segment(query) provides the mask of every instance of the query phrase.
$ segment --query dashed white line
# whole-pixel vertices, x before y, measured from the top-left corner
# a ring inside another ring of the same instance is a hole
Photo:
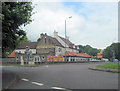
[[[40,86],[44,85],[44,84],[36,82],[32,82],[33,84],[40,85]]]
[[[50,87],[53,89],[66,90],[65,88],[57,87]],[[44,84],[36,82],[30,82],[33,84],[40,85],[40,86],[44,85]],[[30,80],[24,78],[20,80],[26,81],[28,81]]]
[[[50,87],[53,89],[65,90],[65,88],[55,87]]]
[[[21,79],[21,80],[26,81],[30,81],[27,79],[23,79],[25,78]]]

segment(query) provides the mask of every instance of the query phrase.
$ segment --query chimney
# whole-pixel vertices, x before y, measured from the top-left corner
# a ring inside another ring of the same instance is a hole
[[[43,36],[43,32],[41,35],[40,33],[40,38],[44,37]]]
[[[70,37],[66,36],[66,39],[69,40],[69,38]]]
[[[54,37],[57,37],[58,35],[58,31],[57,33],[55,29],[54,32]]]
[[[47,35],[47,33],[44,34]]]

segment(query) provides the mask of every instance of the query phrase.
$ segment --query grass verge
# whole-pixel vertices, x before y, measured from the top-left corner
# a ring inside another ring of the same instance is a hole
[[[118,62],[114,62],[116,63],[108,63],[101,65],[97,65],[96,67],[100,68],[104,68],[115,69],[119,69],[120,67],[120,63]]]

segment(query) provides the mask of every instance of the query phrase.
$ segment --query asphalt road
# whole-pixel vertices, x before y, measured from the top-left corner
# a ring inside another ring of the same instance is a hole
[[[45,65],[38,67],[15,67],[11,66],[3,67],[3,70],[6,70],[14,72],[18,74],[20,78],[20,81],[11,89],[62,89],[60,90],[69,89],[118,89],[118,75],[117,73],[113,73],[100,71],[96,71],[88,69],[88,67],[97,65],[103,63],[71,63],[67,64],[59,64],[49,65]]]

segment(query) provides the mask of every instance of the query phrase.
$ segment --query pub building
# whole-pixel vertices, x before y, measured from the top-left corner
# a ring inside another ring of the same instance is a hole
[[[27,64],[31,62],[36,63],[47,62],[45,61],[49,62],[53,62],[56,61],[61,62],[68,61],[66,62],[75,61],[81,61],[85,60],[88,61],[91,57],[91,56],[85,53],[79,53],[79,46],[72,43],[69,39],[69,37],[64,38],[58,35],[58,32],[54,31],[54,37],[52,37],[46,34],[47,33],[43,34],[44,33],[40,34],[40,40],[37,42],[32,42],[26,43],[19,47],[14,50],[16,61],[16,62],[20,63],[22,59],[24,63]],[[11,54],[13,54],[12,52]]]

